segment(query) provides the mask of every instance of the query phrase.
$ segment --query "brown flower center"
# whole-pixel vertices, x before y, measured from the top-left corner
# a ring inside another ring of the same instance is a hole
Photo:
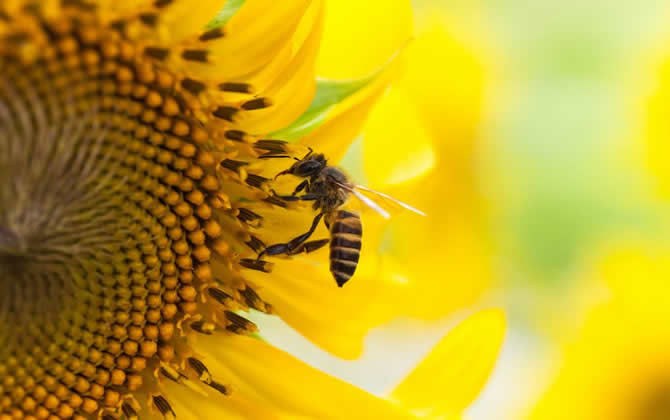
[[[248,308],[271,310],[238,273],[242,267],[269,272],[269,265],[254,258],[242,258],[230,249],[244,247],[253,254],[264,248],[264,242],[247,232],[259,219],[252,211],[232,206],[223,184],[237,185],[236,195],[251,200],[267,200],[266,206],[285,205],[262,189],[267,178],[241,170],[255,155],[282,150],[281,142],[254,139],[233,127],[234,115],[269,106],[264,98],[248,99],[211,109],[211,117],[220,121],[214,130],[203,122],[205,112],[199,97],[206,87],[204,82],[173,74],[164,63],[172,52],[167,48],[136,44],[128,35],[130,22],[119,20],[106,25],[97,20],[94,6],[72,2],[57,18],[46,18],[29,8],[10,18],[0,13],[0,223],[0,419],[26,416],[82,419],[107,412],[131,418],[146,407],[134,397],[134,390],[150,396],[152,407],[168,417],[172,412],[167,398],[159,393],[154,374],[179,383],[193,379],[221,393],[228,393],[226,386],[214,380],[203,363],[193,357],[182,335],[220,331],[247,333],[256,327],[233,311]],[[219,83],[219,91],[244,95],[251,89],[246,83]],[[181,50],[181,59],[201,63],[207,60],[206,49]],[[132,24],[156,26],[158,14],[131,15]],[[199,40],[206,42],[222,36],[221,29],[202,33]],[[214,278],[210,264],[215,257],[224,278]],[[171,2],[156,2],[158,9]]]

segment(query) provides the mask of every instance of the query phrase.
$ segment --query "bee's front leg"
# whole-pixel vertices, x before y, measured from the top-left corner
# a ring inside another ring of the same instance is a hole
[[[296,195],[307,187],[309,186],[309,181],[310,180],[306,179],[302,182],[296,187],[291,195],[293,196],[297,196]]]
[[[304,194],[300,196],[292,195],[286,196],[277,194],[274,190],[271,190],[276,198],[286,201],[315,201],[320,199],[325,196],[318,194]]]

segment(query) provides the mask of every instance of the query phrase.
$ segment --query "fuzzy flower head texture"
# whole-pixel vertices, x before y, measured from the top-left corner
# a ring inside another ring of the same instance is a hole
[[[324,1],[232,1],[182,1],[5,0],[0,8],[0,419],[228,419],[449,418],[459,415],[479,393],[495,362],[505,329],[504,316],[497,310],[480,311],[457,326],[387,398],[377,398],[310,367],[254,336],[258,327],[240,313],[251,310],[277,315],[323,348],[348,358],[357,355],[364,333],[390,316],[365,309],[373,291],[383,287],[384,277],[368,276],[358,287],[339,289],[327,270],[327,233],[322,224],[310,240],[290,249],[290,257],[263,252],[306,231],[316,214],[309,204],[286,198],[300,181],[275,176],[315,145],[339,143],[343,152],[357,130],[338,130],[352,113],[339,112],[299,142],[289,143],[277,135],[312,108],[316,87],[316,64],[324,23]],[[381,75],[351,106],[360,122],[389,81]],[[341,315],[359,309],[363,315],[351,322]]]

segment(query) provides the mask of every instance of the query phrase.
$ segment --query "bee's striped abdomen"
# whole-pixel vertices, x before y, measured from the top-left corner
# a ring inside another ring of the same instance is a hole
[[[344,210],[339,210],[335,212],[330,230],[331,234],[330,253],[330,269],[339,287],[341,287],[352,277],[356,269],[360,254],[362,233],[362,225],[358,215]]]

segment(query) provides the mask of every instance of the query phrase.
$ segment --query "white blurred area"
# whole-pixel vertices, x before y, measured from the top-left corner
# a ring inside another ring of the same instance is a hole
[[[364,353],[360,359],[352,361],[343,360],[331,355],[317,347],[293,330],[278,318],[258,313],[254,313],[247,317],[260,325],[263,338],[305,362],[323,371],[360,387],[376,395],[383,396],[402,380],[442,337],[447,330],[456,323],[453,319],[430,323],[407,319],[398,320],[372,331],[366,340]]]

